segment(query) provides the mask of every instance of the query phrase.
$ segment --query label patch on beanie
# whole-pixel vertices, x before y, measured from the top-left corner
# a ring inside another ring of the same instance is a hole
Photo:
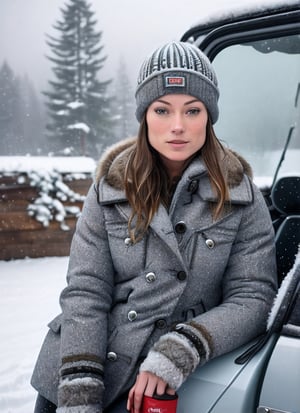
[[[183,76],[166,76],[165,79],[165,87],[185,87],[185,77]]]

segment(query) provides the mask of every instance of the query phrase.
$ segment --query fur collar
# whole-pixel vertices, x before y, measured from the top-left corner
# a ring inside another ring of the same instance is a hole
[[[136,141],[136,138],[130,138],[119,142],[107,148],[99,162],[96,171],[96,181],[98,184],[103,175],[109,185],[116,189],[124,189],[123,183],[124,173],[128,157]],[[227,179],[229,187],[234,187],[240,184],[243,178],[244,174],[248,175],[252,180],[252,169],[248,162],[241,156],[232,150],[225,148],[225,152],[221,156],[222,159],[221,164],[222,169]]]

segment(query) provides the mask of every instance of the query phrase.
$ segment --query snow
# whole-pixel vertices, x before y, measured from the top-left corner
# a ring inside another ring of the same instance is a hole
[[[52,258],[30,259],[8,261],[0,261],[0,289],[1,293],[0,308],[0,326],[2,334],[2,339],[0,343],[0,413],[32,413],[34,406],[36,393],[30,384],[30,379],[35,362],[44,337],[47,331],[47,323],[60,311],[58,301],[59,294],[64,286],[67,269],[68,257],[56,257]],[[61,179],[61,173],[66,174],[65,180],[84,179],[94,173],[96,165],[92,158],[82,157],[36,157],[0,156],[0,175],[18,175],[18,183],[24,183],[28,178],[32,186],[38,186],[40,190],[40,196],[31,207],[35,209],[36,217],[46,226],[50,219],[55,219],[62,224],[62,229],[67,229],[64,224],[64,218],[67,214],[78,215],[79,209],[73,205],[62,206],[62,201],[66,200],[70,201],[83,200],[82,196],[72,191]],[[49,191],[56,194],[56,199],[49,195]]]
[[[63,178],[61,174],[55,171],[33,171],[26,174],[28,178],[31,186],[35,187],[39,193],[39,197],[35,199],[33,203],[29,204],[27,208],[28,214],[36,219],[37,221],[42,223],[45,227],[49,226],[50,221],[54,220],[60,222],[61,229],[68,230],[69,228],[64,221],[68,214],[78,217],[80,213],[80,208],[73,206],[66,206],[61,202],[69,202],[73,203],[77,201],[82,202],[85,200],[85,196],[75,192],[71,189],[63,182]]]
[[[56,115],[63,116],[68,114],[68,111],[64,110],[60,110],[56,112],[58,114]]]
[[[34,157],[0,157],[4,159],[0,166],[0,175],[10,175],[21,174],[17,176],[17,182],[21,184],[28,180],[30,185],[36,189],[38,193],[38,197],[31,203],[27,207],[28,214],[33,217],[45,227],[49,226],[50,221],[56,221],[60,223],[60,228],[66,231],[70,229],[66,223],[65,218],[72,215],[78,217],[80,213],[80,208],[73,205],[64,205],[64,203],[84,202],[85,196],[75,192],[64,183],[62,174],[56,168],[64,169],[68,165],[66,181],[83,178],[90,178],[95,169],[95,161],[86,157],[83,161],[80,157],[76,158],[72,157],[68,158]],[[84,176],[83,171],[91,170]],[[69,172],[77,171],[73,173]]]
[[[2,334],[2,339],[0,343],[0,413],[32,413],[34,407],[36,392],[30,385],[30,377],[43,340],[48,330],[47,325],[50,320],[58,314],[60,310],[58,300],[60,292],[66,284],[65,280],[68,262],[68,257],[52,257],[54,258],[29,259],[10,261],[0,261],[0,289],[1,293],[0,308],[0,326]]]
[[[65,104],[65,101],[63,100],[58,99],[54,99],[52,100],[53,104],[60,105],[61,105]]]
[[[56,157],[46,156],[0,156],[0,173],[23,172],[29,172],[34,170],[45,171],[50,171],[55,170],[61,173],[76,173],[80,172],[89,173],[94,173],[96,165],[95,160],[89,157],[67,157],[60,156]]]
[[[75,101],[73,102],[71,102],[66,105],[68,107],[72,109],[76,109],[85,105],[84,104],[83,102]]]
[[[68,126],[67,128],[71,130],[74,129],[81,130],[87,134],[90,132],[90,128],[87,124],[82,122],[77,122],[79,123],[73,124]]]
[[[239,0],[236,0],[236,3],[232,2],[229,7],[226,3],[219,7],[219,11],[214,10],[213,12],[203,13],[201,19],[196,22],[191,26],[194,27],[200,25],[207,26],[221,20],[228,20],[233,19],[237,16],[244,15],[255,12],[263,12],[275,8],[286,7],[289,5],[299,5],[299,0],[251,0],[251,2],[244,3]]]

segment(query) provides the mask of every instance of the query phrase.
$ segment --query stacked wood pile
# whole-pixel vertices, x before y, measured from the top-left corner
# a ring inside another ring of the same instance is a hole
[[[21,180],[19,174],[0,175],[0,260],[18,259],[28,257],[35,258],[49,256],[69,256],[70,245],[75,228],[78,216],[82,207],[85,196],[92,182],[92,174],[80,175],[79,179],[74,179],[66,178],[67,174],[62,174],[62,183],[66,185],[71,192],[73,191],[77,196],[74,201],[66,200],[61,200],[57,203],[61,205],[68,205],[69,209],[73,208],[78,213],[66,213],[61,219],[52,219],[47,222],[39,221],[35,215],[30,213],[30,208],[41,195],[40,188],[32,186],[30,180],[24,173]]]

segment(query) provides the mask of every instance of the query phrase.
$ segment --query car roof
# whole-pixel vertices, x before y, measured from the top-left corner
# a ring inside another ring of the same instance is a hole
[[[203,16],[200,20],[184,33],[181,40],[185,42],[196,35],[196,37],[204,35],[218,27],[247,20],[255,19],[261,17],[269,16],[294,11],[300,11],[300,0],[258,0],[254,3],[250,3],[236,6],[226,6],[226,8],[216,12]],[[199,7],[199,15],[201,12],[201,7]]]

